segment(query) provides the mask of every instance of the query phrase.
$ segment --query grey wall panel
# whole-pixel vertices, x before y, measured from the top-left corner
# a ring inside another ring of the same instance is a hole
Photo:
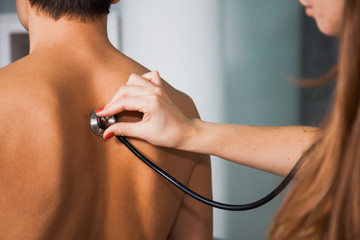
[[[226,76],[225,80],[226,122],[256,125],[290,125],[299,123],[299,88],[291,83],[291,77],[300,75],[301,43],[300,5],[296,2],[284,0],[272,1],[259,0],[255,1],[241,0],[224,0],[222,5],[223,55]],[[262,197],[274,188],[280,181],[279,177],[230,163],[227,163],[226,176],[227,201],[232,203],[243,202],[250,202]],[[234,213],[226,212],[227,228],[225,239],[240,239],[249,240],[264,239],[270,222],[279,206],[281,197],[266,205],[254,211]]]
[[[0,13],[3,13],[16,12],[16,5],[15,0],[1,0],[0,3]]]

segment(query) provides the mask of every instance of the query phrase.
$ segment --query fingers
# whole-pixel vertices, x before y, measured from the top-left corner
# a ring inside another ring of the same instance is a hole
[[[157,71],[153,71],[143,75],[146,77],[142,77],[136,74],[131,74],[126,85],[120,88],[117,93],[113,96],[112,100],[105,106],[107,107],[120,98],[127,95],[139,95],[154,94],[157,92],[146,92],[144,87],[148,87],[150,90],[150,87],[156,87],[152,84],[158,85],[156,86],[161,86],[161,79],[159,74]],[[139,88],[128,88],[127,90],[126,86],[137,86]]]
[[[162,97],[166,97],[164,91],[161,86],[162,85],[162,81],[158,72],[157,71],[153,71],[143,75],[142,77],[136,74],[131,74],[127,83],[127,85],[121,87],[115,94],[112,98],[110,102],[102,109],[97,111],[96,113],[98,116],[102,116],[113,115],[125,110],[132,111],[138,111],[143,112],[143,107],[142,109],[141,104],[146,102],[140,98],[135,98],[137,97],[154,95]]]
[[[153,83],[147,79],[144,78],[137,74],[134,73],[130,75],[128,81],[126,85],[137,85],[147,87],[153,86]]]
[[[135,123],[131,123],[119,122],[121,123],[117,123],[111,126],[104,132],[103,137],[105,140],[110,138],[116,135],[117,136],[122,136],[131,137],[140,138],[143,131],[142,128],[142,124],[141,122]]]
[[[115,94],[112,98],[111,101],[104,107],[107,107],[113,103],[115,101],[121,97],[126,95],[127,91],[126,86],[137,86],[137,90],[140,90],[142,86],[143,87],[151,87],[152,85],[149,81],[141,77],[137,74],[133,73],[135,74],[131,74],[126,85],[121,87]],[[133,87],[133,91],[132,92],[134,96],[135,92],[135,90]]]
[[[95,113],[100,117],[105,116],[115,115],[121,112],[126,111],[137,111],[145,113],[144,108],[148,106],[147,105],[148,101],[147,102],[146,97],[138,96],[131,96],[127,97],[123,97],[113,103],[102,110]]]
[[[125,85],[120,88],[112,98],[110,102],[105,106],[107,107],[113,104],[114,102],[123,97],[130,96],[142,96],[149,95],[151,90],[150,88],[142,86],[136,85],[131,86],[127,85]]]
[[[162,81],[160,75],[158,71],[154,71],[147,73],[141,76],[144,78],[156,85],[158,86],[162,86]]]

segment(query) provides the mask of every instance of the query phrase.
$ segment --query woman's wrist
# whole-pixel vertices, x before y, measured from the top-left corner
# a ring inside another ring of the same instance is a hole
[[[186,133],[183,135],[185,136],[183,140],[182,140],[180,144],[179,149],[186,151],[195,152],[201,152],[199,148],[198,150],[199,143],[203,142],[202,141],[203,131],[203,127],[204,123],[203,121],[197,118],[193,118],[195,119],[188,119],[188,127]]]

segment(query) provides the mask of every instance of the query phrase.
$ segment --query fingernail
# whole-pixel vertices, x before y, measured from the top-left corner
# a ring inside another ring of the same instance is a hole
[[[95,111],[96,114],[102,112],[103,111],[105,107],[103,107]]]
[[[107,140],[115,136],[115,134],[111,132],[112,133],[107,133],[109,134],[105,135],[104,139]]]

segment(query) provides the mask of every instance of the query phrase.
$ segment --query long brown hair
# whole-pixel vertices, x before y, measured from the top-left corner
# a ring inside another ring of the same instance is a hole
[[[340,55],[338,67],[338,81],[334,106],[321,131],[322,140],[308,156],[295,184],[276,216],[270,229],[270,238],[275,240],[304,239],[355,240],[360,238],[360,0],[345,0],[345,6],[342,32],[340,36]]]

